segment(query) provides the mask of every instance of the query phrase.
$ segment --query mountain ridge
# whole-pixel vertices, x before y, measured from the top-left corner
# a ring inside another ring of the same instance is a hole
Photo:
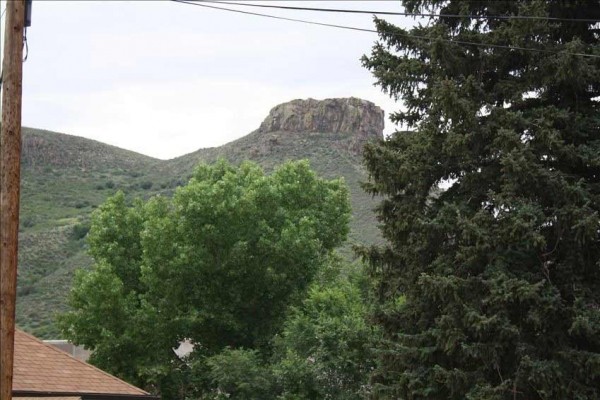
[[[162,160],[82,137],[29,128],[23,128],[22,188],[17,323],[25,330],[43,338],[55,337],[58,333],[53,323],[53,313],[65,310],[67,292],[76,268],[89,268],[93,262],[86,253],[85,235],[88,229],[91,212],[109,196],[121,189],[130,199],[137,197],[146,198],[158,194],[170,196],[178,186],[185,185],[198,162],[211,162],[222,157],[235,164],[247,160],[256,162],[268,171],[286,160],[308,159],[316,172],[328,178],[343,177],[348,185],[353,209],[350,242],[372,243],[378,241],[379,235],[372,210],[376,201],[361,190],[360,185],[367,177],[362,165],[361,148],[365,141],[383,139],[383,111],[373,103],[355,98],[316,100],[295,100],[275,106],[257,130],[222,146],[205,148],[168,160]],[[281,122],[275,123],[273,116],[279,116]]]

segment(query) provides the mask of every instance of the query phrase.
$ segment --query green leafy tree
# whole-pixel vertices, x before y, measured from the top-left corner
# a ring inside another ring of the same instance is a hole
[[[60,325],[68,338],[93,350],[92,362],[102,368],[139,385],[161,393],[164,399],[185,397],[193,371],[205,370],[204,362],[228,347],[233,350],[247,348],[268,354],[270,338],[281,328],[288,307],[299,302],[322,264],[347,235],[350,209],[347,190],[341,180],[327,181],[317,177],[306,162],[287,162],[268,176],[255,164],[245,163],[237,168],[221,160],[214,165],[199,165],[188,185],[177,190],[172,200],[159,197],[127,207],[123,193],[111,198],[94,213],[88,239],[96,265],[91,271],[79,271],[70,298],[71,311],[60,317]],[[180,360],[173,350],[184,338],[196,343],[192,360]]]
[[[291,307],[281,332],[274,337],[274,349],[271,357],[250,349],[227,349],[207,360],[196,374],[209,377],[212,389],[206,398],[215,399],[223,398],[301,400],[326,399],[351,400],[363,398],[370,391],[369,378],[375,364],[372,342],[378,337],[378,329],[368,325],[367,281],[364,273],[353,265],[349,265],[337,257],[332,257],[328,263],[322,268],[301,304]]]
[[[596,1],[513,1],[407,0],[403,2],[407,12],[429,12],[466,17],[439,16],[408,31],[376,19],[380,40],[363,60],[385,92],[403,101],[404,109],[392,115],[392,120],[409,129],[365,150],[365,160],[371,177],[368,191],[385,197],[377,211],[388,246],[363,251],[371,264],[376,285],[377,305],[374,317],[385,333],[379,348],[379,367],[372,380],[376,385],[375,398],[428,399],[600,399],[600,113],[597,105],[600,94],[599,32],[597,23],[567,20],[575,18],[600,19],[600,4]],[[514,15],[537,18],[503,18]],[[398,303],[401,294],[407,301]]]
[[[372,349],[372,344],[378,336],[378,330],[367,322],[368,306],[364,273],[354,272],[349,276],[341,275],[332,281],[324,284],[320,282],[312,286],[306,299],[298,306],[293,308],[285,324],[284,330],[276,340],[277,344],[276,360],[273,364],[273,374],[280,383],[282,399],[335,399],[342,400],[361,399],[370,391],[369,378],[375,364],[375,358]]]
[[[274,377],[269,369],[269,365],[265,363],[261,354],[256,350],[227,348],[218,354],[209,358],[206,363],[207,367],[207,374],[211,381],[212,390],[202,397],[206,399],[229,399],[262,400],[275,398]]]

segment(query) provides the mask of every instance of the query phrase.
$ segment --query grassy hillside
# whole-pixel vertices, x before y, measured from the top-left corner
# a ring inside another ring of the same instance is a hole
[[[123,190],[129,198],[140,197],[146,198],[159,193],[170,195],[176,187],[185,183],[198,162],[210,162],[222,156],[236,164],[244,160],[254,160],[268,170],[287,160],[309,159],[313,168],[320,174],[330,178],[343,176],[348,184],[352,198],[353,213],[351,242],[376,242],[378,234],[372,211],[375,202],[360,189],[359,182],[366,178],[361,163],[360,155],[351,148],[351,141],[347,134],[288,132],[256,132],[218,148],[203,149],[172,160],[162,161],[87,139],[51,132],[24,128],[23,146],[19,280],[18,285],[17,320],[20,327],[38,336],[46,338],[59,336],[53,322],[54,314],[65,309],[65,302],[74,272],[77,268],[88,268],[92,263],[86,252],[85,235],[89,226],[89,218],[94,209],[118,190]]]
[[[375,203],[373,199],[361,189],[360,182],[366,180],[366,175],[362,163],[360,154],[350,149],[350,138],[344,134],[292,132],[274,132],[264,133],[256,131],[248,135],[218,148],[202,149],[196,152],[165,162],[163,172],[167,177],[179,171],[192,171],[194,166],[200,161],[211,162],[222,156],[235,164],[245,160],[255,161],[268,171],[288,160],[309,159],[313,169],[322,176],[329,178],[343,177],[349,187],[353,212],[350,240],[365,243],[372,243],[377,240],[379,234],[372,210]]]
[[[152,173],[161,161],[84,138],[52,132],[23,128],[23,140],[19,266],[18,281],[17,321],[20,327],[42,337],[55,337],[58,333],[53,324],[54,313],[64,310],[66,297],[75,268],[91,266],[91,261],[86,254],[84,236],[87,231],[91,212],[109,196],[122,189],[131,196],[147,197],[157,192],[152,181],[156,178]]]

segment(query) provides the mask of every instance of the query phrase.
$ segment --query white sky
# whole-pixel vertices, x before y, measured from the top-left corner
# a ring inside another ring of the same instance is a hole
[[[86,137],[163,159],[179,156],[201,148],[221,145],[256,130],[274,105],[298,98],[360,97],[372,101],[388,112],[400,107],[375,87],[372,75],[360,64],[360,56],[369,52],[377,38],[375,34],[315,26],[209,9],[166,1],[35,1],[33,2],[32,25],[28,30],[29,57],[24,66],[23,125]],[[290,17],[373,29],[372,16],[243,8],[248,10]],[[400,1],[271,1],[267,4],[301,5],[337,8],[401,11]],[[396,17],[386,19],[401,25],[412,24],[412,19]],[[386,133],[394,130],[386,120]]]

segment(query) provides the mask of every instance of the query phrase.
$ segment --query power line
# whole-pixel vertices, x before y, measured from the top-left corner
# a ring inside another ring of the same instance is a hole
[[[376,30],[332,24],[313,21],[278,16],[247,11],[233,9],[229,8],[221,7],[184,0],[170,0],[177,3],[179,3],[208,8],[239,13],[249,15],[260,16],[275,19],[309,24],[351,30],[367,32],[372,32],[377,33]]]
[[[379,33],[377,30],[365,28],[354,27],[350,26],[326,23],[301,19],[292,18],[254,12],[235,9],[206,4],[203,2],[196,2],[188,0],[170,0],[174,2],[201,7],[249,15],[258,16],[280,20],[302,23],[320,26],[371,33]],[[432,38],[424,36],[409,34],[391,34],[394,36],[401,36],[415,39],[426,40],[439,40],[460,45],[467,45],[490,48],[498,48],[533,52],[555,54],[560,52],[551,50],[502,45],[475,42],[451,39],[437,38]],[[600,58],[600,55],[581,53],[566,52],[565,54],[591,58]]]
[[[599,19],[571,18],[548,17],[536,16],[514,15],[472,15],[450,14],[422,13],[392,12],[394,11],[372,11],[352,9],[319,8],[311,7],[288,6],[245,3],[215,0],[193,0],[194,2],[219,4],[239,6],[289,10],[340,13],[379,15],[400,16],[425,17],[462,18],[477,19],[498,19],[511,20],[515,19],[522,20],[538,20],[555,21],[595,23],[600,21]]]

